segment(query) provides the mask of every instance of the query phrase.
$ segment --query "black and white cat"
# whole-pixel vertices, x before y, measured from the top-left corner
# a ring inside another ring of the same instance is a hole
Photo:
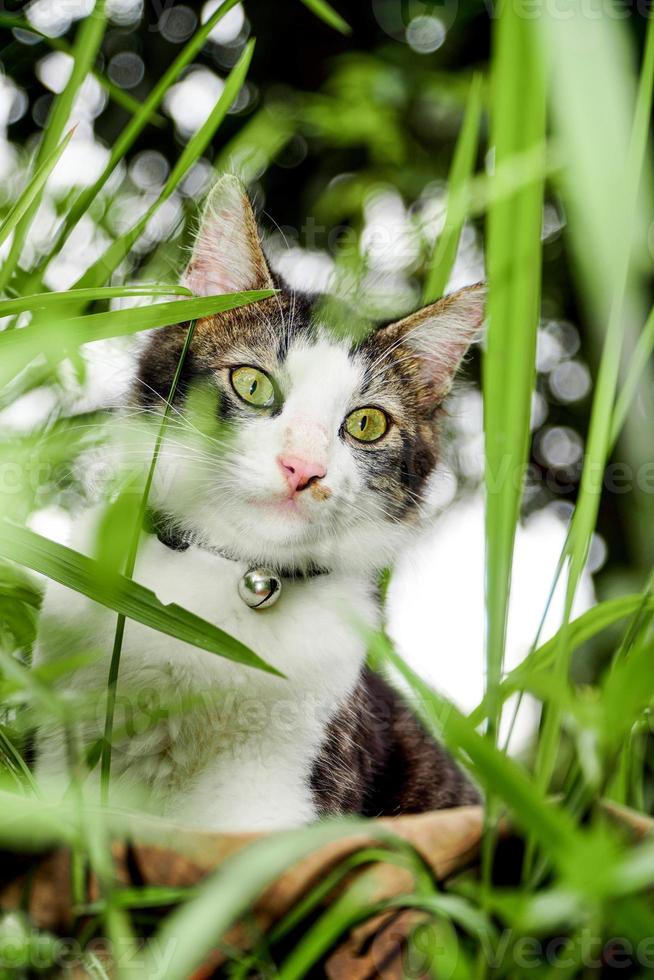
[[[199,295],[277,286],[281,292],[258,304],[199,320],[183,368],[170,426],[159,459],[152,503],[157,515],[156,532],[143,535],[134,576],[166,602],[175,601],[237,637],[285,675],[284,679],[229,662],[128,620],[120,668],[111,797],[187,823],[225,831],[280,828],[301,824],[327,813],[396,814],[475,802],[478,795],[445,752],[428,737],[398,695],[365,666],[365,643],[355,619],[375,629],[381,623],[376,578],[422,530],[425,501],[437,461],[440,409],[460,362],[483,322],[484,289],[480,285],[464,289],[398,322],[377,329],[355,347],[334,336],[308,297],[290,291],[268,270],[248,197],[235,177],[223,177],[210,194],[184,282]],[[103,700],[116,614],[54,583],[46,594],[35,661],[51,660],[74,649],[104,651],[103,659],[74,673],[75,689],[96,699],[97,711],[79,720],[80,745],[89,745],[102,734]],[[188,323],[152,332],[142,352],[126,418],[128,434],[157,426],[187,336]],[[257,564],[276,571],[284,584],[278,601],[268,608],[252,610],[238,594],[243,574]],[[66,752],[62,732],[46,725],[39,733],[37,771],[41,780],[66,779]],[[92,547],[99,508],[80,519],[71,544],[84,552]],[[85,781],[94,788],[96,772]]]

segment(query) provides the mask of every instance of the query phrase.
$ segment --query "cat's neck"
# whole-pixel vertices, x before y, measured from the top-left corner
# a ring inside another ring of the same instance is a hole
[[[212,543],[199,534],[179,529],[171,517],[163,513],[150,510],[146,513],[145,528],[146,532],[155,535],[162,544],[173,551],[182,552],[194,545],[230,561],[245,562],[251,566],[263,564],[261,559]],[[280,578],[310,578],[331,573],[332,569],[325,564],[319,564],[311,559],[304,558],[292,564],[286,564],[274,558],[265,562]]]
[[[291,541],[263,542],[260,538],[255,542],[217,514],[212,514],[206,520],[198,519],[200,515],[171,515],[164,510],[155,533],[164,543],[176,550],[182,547],[195,546],[249,566],[267,566],[282,575],[294,577],[309,577],[317,572],[343,575],[374,582],[382,570],[394,564],[400,554],[416,537],[418,529],[399,525],[390,531],[381,548],[378,535],[372,529],[354,526],[346,537],[331,538],[326,536],[319,540],[298,543]]]

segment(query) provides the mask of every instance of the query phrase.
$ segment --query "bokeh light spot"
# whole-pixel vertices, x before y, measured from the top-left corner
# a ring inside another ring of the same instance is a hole
[[[583,452],[583,443],[578,433],[570,427],[564,426],[553,426],[544,429],[538,441],[538,452],[543,462],[551,468],[560,470],[575,466],[581,459]]]
[[[553,395],[559,402],[568,403],[579,401],[587,395],[591,386],[591,379],[589,369],[584,363],[577,361],[566,361],[556,366],[549,376],[549,385]]]
[[[180,43],[188,39],[194,31],[197,23],[197,16],[188,6],[178,5],[163,11],[159,20],[159,30],[163,37],[171,43]]]
[[[209,34],[209,39],[215,43],[225,45],[232,43],[237,39],[245,23],[245,15],[242,5],[238,4],[225,14]],[[225,0],[210,0],[202,7],[201,22],[205,23]]]
[[[107,73],[110,79],[121,88],[126,89],[130,89],[135,87],[142,81],[145,71],[145,67],[143,61],[140,56],[133,52],[127,51],[117,53],[111,59],[108,66]]]
[[[144,150],[136,156],[129,167],[129,175],[134,184],[142,190],[148,190],[161,186],[168,175],[170,169],[167,159],[157,150]]]
[[[406,30],[406,40],[410,47],[418,53],[423,54],[433,53],[443,45],[447,32],[445,26],[439,18],[431,16],[419,16],[412,19]]]

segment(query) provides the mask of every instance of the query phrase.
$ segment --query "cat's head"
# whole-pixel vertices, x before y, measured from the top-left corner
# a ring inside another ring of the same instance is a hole
[[[464,289],[397,322],[378,328],[355,346],[334,336],[309,297],[287,290],[268,269],[247,195],[235,178],[225,176],[210,193],[184,281],[198,295],[280,286],[278,294],[251,306],[199,320],[183,369],[168,434],[159,462],[154,504],[170,516],[178,528],[245,559],[288,566],[313,562],[331,567],[381,568],[393,560],[409,529],[417,527],[438,457],[439,410],[463,356],[478,333],[483,318],[484,290],[481,284]],[[167,397],[188,329],[188,323],[153,332],[142,354],[135,397],[139,406],[158,413]]]

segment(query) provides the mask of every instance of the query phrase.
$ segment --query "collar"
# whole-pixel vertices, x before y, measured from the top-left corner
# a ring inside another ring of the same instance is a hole
[[[148,533],[155,535],[162,544],[173,551],[184,552],[192,545],[231,561],[247,564],[249,570],[246,576],[255,569],[268,571],[273,575],[281,579],[301,580],[329,574],[331,570],[313,563],[300,567],[285,566],[281,565],[265,566],[259,565],[255,561],[249,562],[247,558],[232,554],[223,549],[208,545],[196,539],[190,534],[176,529],[170,516],[165,513],[148,509],[144,522],[144,530]]]

